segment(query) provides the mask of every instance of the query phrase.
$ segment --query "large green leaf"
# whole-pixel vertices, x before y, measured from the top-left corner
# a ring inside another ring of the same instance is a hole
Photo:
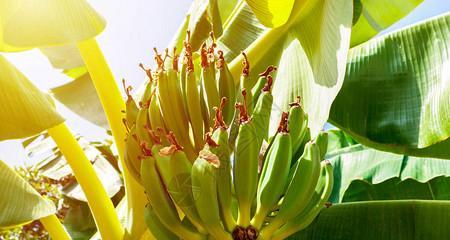
[[[342,202],[368,201],[379,200],[389,200],[412,199],[437,200],[450,200],[450,192],[447,190],[450,189],[450,177],[441,176],[432,179],[426,182],[422,182],[409,178],[402,180],[399,178],[393,178],[378,184],[372,184],[364,180],[353,180],[343,197]]]
[[[2,56],[0,54],[0,123],[2,126],[0,129],[0,140],[26,137],[37,134],[47,129],[57,125],[63,122],[63,118],[56,112],[51,99],[36,87],[18,70]]]
[[[89,121],[97,125],[106,129],[109,129],[109,125],[107,121],[106,117],[92,81],[88,72],[73,81],[68,83],[61,86],[56,87],[51,90],[52,95],[60,102],[79,115]]]
[[[263,24],[268,27],[278,27],[286,23],[291,13],[295,0],[246,0],[249,5],[252,9],[256,16],[260,21]],[[308,1],[306,0],[300,0],[303,1]]]
[[[56,210],[55,206],[48,200],[46,200],[30,185],[2,161],[0,159],[0,181],[1,185],[0,190],[0,229],[11,227],[29,222],[30,221],[35,220],[54,214]]]
[[[0,0],[0,51],[18,50],[16,48],[28,48],[67,44],[89,39],[100,33],[106,25],[104,19],[88,4],[86,0],[43,0],[39,1],[21,0]]]
[[[289,239],[334,240],[409,240],[413,239],[418,240],[437,240],[450,239],[450,232],[448,229],[450,222],[450,201],[424,201],[404,200],[402,201],[378,201],[338,204],[323,210],[314,222],[305,230],[294,235]]]
[[[388,152],[384,152],[364,147],[360,145],[353,145],[330,153],[326,155],[334,167],[334,186],[332,195],[329,199],[333,202],[342,202],[346,195],[348,200],[358,200],[356,195],[373,190],[376,188],[380,190],[380,197],[373,197],[373,199],[400,199],[410,197],[417,197],[428,199],[428,195],[433,192],[433,188],[437,191],[448,186],[448,182],[440,180],[430,181],[441,176],[450,177],[450,161],[441,159],[427,158],[422,158],[400,155]],[[408,194],[408,192],[395,192],[395,190],[408,191],[408,187],[415,187],[416,195]],[[439,199],[449,197],[445,193],[441,193]],[[431,188],[424,190],[420,188],[426,186]],[[374,185],[384,186],[384,188],[380,188]],[[360,183],[368,184],[363,186]]]
[[[422,0],[354,0],[359,3],[357,5],[362,10],[358,11],[357,20],[352,29],[351,46],[355,46],[368,40],[393,24],[405,16],[421,3],[424,1]]]
[[[345,82],[333,105],[330,115],[330,121],[346,131],[359,142],[378,149],[411,155],[450,158],[450,90],[450,75],[448,71],[450,67],[450,14],[446,14],[427,21],[372,40],[353,49],[349,53]]]

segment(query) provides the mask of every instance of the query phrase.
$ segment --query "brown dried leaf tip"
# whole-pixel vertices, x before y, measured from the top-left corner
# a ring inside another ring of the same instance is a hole
[[[166,137],[167,137],[167,138],[171,145],[173,145],[176,149],[177,150],[183,150],[183,148],[178,142],[174,133],[172,132],[174,131],[169,131],[169,132]]]
[[[173,50],[173,56],[172,67],[174,71],[178,71],[178,66],[179,56],[176,52],[176,47],[174,47]]]
[[[155,46],[153,49],[155,53],[155,60],[158,66],[158,71],[164,71],[164,65],[165,59],[167,56],[168,52],[167,48],[165,52],[166,54],[163,59],[162,54],[159,54],[157,49]]]
[[[184,65],[185,63],[187,72],[189,73],[194,71],[194,66],[192,56],[192,48],[190,42],[190,31],[188,30],[186,35],[186,39],[184,42],[185,51],[184,54],[183,63]]]
[[[244,57],[243,62],[243,66],[242,75],[247,76],[249,75],[250,67],[248,59],[246,54],[244,53],[246,52],[242,52],[242,54]]]
[[[126,85],[126,80],[124,79],[122,79],[122,84],[125,92],[127,96],[127,101],[132,101],[133,99],[132,95],[131,94],[132,89],[133,89],[131,85],[127,86]]]
[[[149,147],[147,142],[143,141],[141,141],[139,145],[140,145],[141,150],[144,156],[152,156],[152,153],[150,148]]]
[[[218,50],[218,59],[216,63],[217,70],[218,69],[222,69],[224,66],[225,65],[225,61],[224,57],[223,52],[222,50]]]
[[[242,93],[244,100],[244,104],[243,104],[239,102],[238,101],[235,105],[235,109],[236,108],[240,111],[240,115],[239,119],[240,123],[244,123],[249,121],[250,120],[249,115],[247,109],[247,93],[245,89],[244,90],[243,88]]]
[[[205,160],[209,163],[213,165],[215,168],[219,168],[220,166],[220,161],[217,155],[214,154],[208,150],[207,150],[204,149],[199,152],[199,157]]]
[[[141,62],[139,65],[139,67],[143,70],[144,70],[148,78],[149,78],[149,82],[152,83],[153,81],[153,79],[152,72],[150,68],[148,69],[147,70]]]
[[[215,147],[213,148],[220,146],[212,139],[212,135],[211,132],[209,132],[205,134],[205,140],[206,144],[210,147]]]
[[[272,76],[268,75],[267,77],[267,81],[262,90],[262,91],[266,92],[270,92],[271,90],[271,88],[273,84],[273,80]]]
[[[280,121],[278,128],[278,132],[281,133],[287,133],[289,132],[288,127],[288,115],[290,115],[286,112],[282,112],[281,118]]]
[[[208,53],[207,47],[206,43],[203,43],[200,50],[201,60],[201,64],[202,68],[207,68],[209,66]]]
[[[295,101],[289,104],[290,107],[301,107],[301,97],[299,96],[297,96]]]
[[[154,145],[161,145],[162,143],[160,136],[153,131],[147,124],[145,127],[145,130],[146,128],[148,135],[149,133],[150,138],[152,141]]]
[[[227,126],[223,118],[223,110],[225,105],[227,101],[227,99],[226,97],[222,97],[221,102],[219,107],[215,107],[213,108],[215,112],[214,126],[213,129],[215,130],[219,128],[226,129],[227,129]]]
[[[277,70],[277,67],[272,65],[268,66],[266,70],[258,75],[261,77],[265,77],[269,76],[272,72]]]

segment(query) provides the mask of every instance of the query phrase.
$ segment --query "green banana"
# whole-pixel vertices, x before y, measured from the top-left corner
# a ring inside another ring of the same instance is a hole
[[[307,208],[300,214],[291,220],[290,220],[274,233],[272,237],[273,240],[278,240],[284,239],[293,234],[307,227],[316,217],[324,207],[330,196],[332,192],[333,184],[333,167],[329,161],[326,160],[321,162],[321,181],[317,185],[315,191],[315,196],[310,202]]]
[[[296,169],[287,189],[276,217],[259,233],[262,238],[266,238],[271,235],[287,221],[289,221],[303,211],[312,197],[319,178],[320,170],[320,150],[318,145],[314,142],[308,142],[305,147],[305,151],[298,161],[299,162],[296,166]]]
[[[140,174],[140,162],[139,157],[141,153],[141,151],[136,135],[136,128],[134,125],[130,130],[125,141],[126,149],[125,147],[124,157],[125,163],[127,167],[130,171],[132,176],[140,183],[141,183]]]
[[[256,195],[258,180],[259,149],[258,148],[257,138],[255,134],[256,130],[252,120],[249,116],[247,110],[247,103],[246,92],[244,89],[242,93],[244,97],[244,103],[236,103],[236,108],[238,108],[240,113],[239,118],[240,126],[236,141],[234,165],[233,171],[234,177],[234,185],[239,207],[237,224],[243,227],[247,227],[250,223],[251,213],[251,207]]]
[[[194,192],[195,200],[195,205],[199,215],[204,224],[205,227],[210,235],[211,235],[216,239],[231,239],[231,235],[222,228],[217,196],[217,170],[220,166],[220,161],[216,155],[206,149],[200,150],[200,152],[192,167],[192,191]]]
[[[204,126],[203,122],[202,113],[201,101],[198,88],[194,70],[194,66],[192,58],[192,53],[188,51],[190,48],[186,46],[185,56],[185,60],[183,66],[186,66],[186,70],[185,91],[186,99],[189,99],[189,104],[187,104],[187,108],[192,130],[196,149],[200,150],[203,144]]]
[[[163,225],[175,233],[179,237],[185,239],[206,239],[203,235],[193,231],[183,225],[180,219],[175,206],[166,190],[164,183],[161,181],[161,177],[156,166],[156,161],[151,152],[144,142],[142,145],[144,156],[141,160],[141,175],[143,184],[147,194],[147,196],[152,205],[158,207],[153,208],[154,211]]]
[[[278,202],[284,193],[286,181],[288,177],[292,155],[291,137],[287,128],[288,117],[288,113],[283,112],[278,129],[277,134],[274,139],[271,147],[264,161],[263,174],[259,180],[257,196],[257,208],[256,213],[251,222],[252,226],[260,229],[267,215]]]
[[[210,150],[213,154],[217,155],[220,161],[220,167],[217,172],[217,179],[218,199],[222,221],[227,231],[231,232],[236,226],[236,222],[233,216],[232,204],[233,198],[232,194],[233,190],[232,181],[232,174],[231,176],[232,169],[230,160],[231,150],[228,144],[228,135],[226,123],[224,121],[222,113],[227,99],[223,97],[219,108],[215,108],[216,114],[213,134],[207,133],[206,136],[206,142]]]
[[[189,127],[188,123],[187,118],[183,117],[183,111],[180,110],[180,106],[173,101],[173,96],[177,94],[175,92],[176,90],[171,87],[171,82],[177,81],[176,76],[172,70],[170,76],[164,69],[164,61],[155,49],[158,66],[157,74],[158,86],[157,96],[161,107],[163,117],[166,124],[168,128],[176,134],[179,138],[184,148],[186,153],[190,159],[195,158],[196,154],[189,137]]]
[[[221,99],[226,98],[229,102],[234,103],[236,99],[236,89],[233,77],[223,56],[223,51],[219,50],[218,53],[218,59],[216,63],[216,68],[218,69],[217,76],[219,87],[219,91]],[[223,115],[225,123],[229,125],[232,121],[234,116],[235,109],[233,104],[228,104],[223,110]]]
[[[184,152],[182,147],[176,139],[174,134],[170,132],[167,137],[171,145],[168,147],[163,148],[159,150],[160,155],[167,156],[169,157],[168,167],[169,175],[172,177],[167,184],[167,190],[177,206],[183,211],[186,216],[199,232],[206,233],[206,232],[195,207],[194,203],[194,199],[191,188],[191,176],[192,164],[189,160]]]
[[[256,105],[262,90],[266,84],[267,82],[267,78],[272,72],[277,70],[277,67],[272,65],[270,65],[265,71],[259,74],[259,78],[255,85],[252,89],[253,101],[254,106]]]
[[[210,118],[209,122],[212,123],[212,119],[214,115],[213,112],[213,107],[219,105],[220,99],[216,78],[215,71],[214,49],[215,45],[214,42],[208,49],[205,42],[201,48],[201,65],[202,69],[200,79],[202,86],[204,99],[207,104],[207,109],[209,114],[209,118]]]
[[[328,133],[323,131],[321,131],[317,136],[315,141],[318,145],[320,149],[320,154],[321,152],[320,159],[323,160],[324,160],[327,150],[328,146]]]
[[[292,138],[292,146],[293,154],[294,154],[299,150],[302,143],[303,143],[307,133],[308,129],[308,125],[307,116],[303,110],[300,104],[300,98],[301,97],[297,96],[296,101],[290,104],[290,108],[289,112],[290,116],[289,124],[288,126],[290,130]]]
[[[150,100],[148,114],[149,119],[151,128],[155,131],[159,129],[165,131],[166,127],[164,121],[160,108],[159,102],[156,95],[156,89],[154,89],[151,95]]]
[[[149,204],[148,203],[144,211],[144,219],[146,223],[147,227],[155,238],[159,240],[170,240],[179,239],[170,229],[164,226],[161,222],[157,215],[155,213],[151,205]]]
[[[252,117],[256,129],[256,133],[258,137],[261,144],[264,139],[268,141],[268,136],[270,119],[271,111],[272,111],[273,97],[271,93],[271,88],[273,81],[272,77],[269,75],[267,78],[267,84],[263,87],[261,95],[258,99],[253,112]]]
[[[126,86],[126,84],[125,79],[122,79],[122,83],[126,94],[127,96],[126,105],[125,120],[126,126],[127,126],[129,130],[135,123],[139,110],[131,94],[132,87],[130,86]]]
[[[148,111],[149,107],[149,102],[145,103],[139,102],[140,108],[138,114],[136,118],[136,125],[135,123],[136,130],[136,134],[139,140],[142,141],[150,142],[150,138],[146,129],[149,125],[150,123]]]

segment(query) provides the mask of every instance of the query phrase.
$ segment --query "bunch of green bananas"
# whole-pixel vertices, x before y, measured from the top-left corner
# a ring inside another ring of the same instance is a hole
[[[255,82],[249,79],[249,61],[245,58],[240,82],[236,85],[221,51],[217,51],[213,36],[200,48],[200,56],[194,55],[190,45],[189,33],[184,45],[183,62],[179,65],[175,49],[171,57],[166,49],[164,57],[155,50],[157,67],[155,72],[140,66],[146,71],[149,81],[139,103],[134,102],[129,86],[126,90],[128,96],[125,123],[128,130],[125,155],[128,168],[145,189],[149,202],[145,213],[148,229],[159,239],[282,239],[308,226],[318,214],[329,197],[333,183],[332,168],[328,161],[323,161],[327,146],[327,135],[323,132],[315,139],[310,139],[306,115],[300,105],[300,99],[290,105],[289,112],[283,112],[276,135],[269,137],[269,125],[273,102],[271,91],[273,80],[271,73],[277,69],[270,65]]]

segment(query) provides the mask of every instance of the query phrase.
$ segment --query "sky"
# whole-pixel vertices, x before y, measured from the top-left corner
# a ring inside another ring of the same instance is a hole
[[[98,36],[97,40],[117,80],[124,78],[131,84],[137,88],[145,79],[145,75],[138,65],[141,61],[145,65],[152,65],[153,57],[153,47],[164,49],[169,43],[182,21],[190,5],[190,1],[170,0],[161,1],[155,0],[129,0],[125,1],[117,0],[106,1],[102,0],[87,0],[106,20],[107,24],[105,31]],[[67,83],[70,79],[54,69],[45,57],[37,49],[25,52],[2,54],[9,60],[43,91]],[[384,33],[392,31],[413,23],[450,11],[450,0],[426,0],[406,17],[383,32]],[[96,140],[101,139],[104,135],[104,131],[79,117],[60,104],[56,107],[66,119],[68,124],[74,132],[78,132],[89,139]],[[18,140],[0,141],[0,159],[11,165],[18,165],[29,164]]]

